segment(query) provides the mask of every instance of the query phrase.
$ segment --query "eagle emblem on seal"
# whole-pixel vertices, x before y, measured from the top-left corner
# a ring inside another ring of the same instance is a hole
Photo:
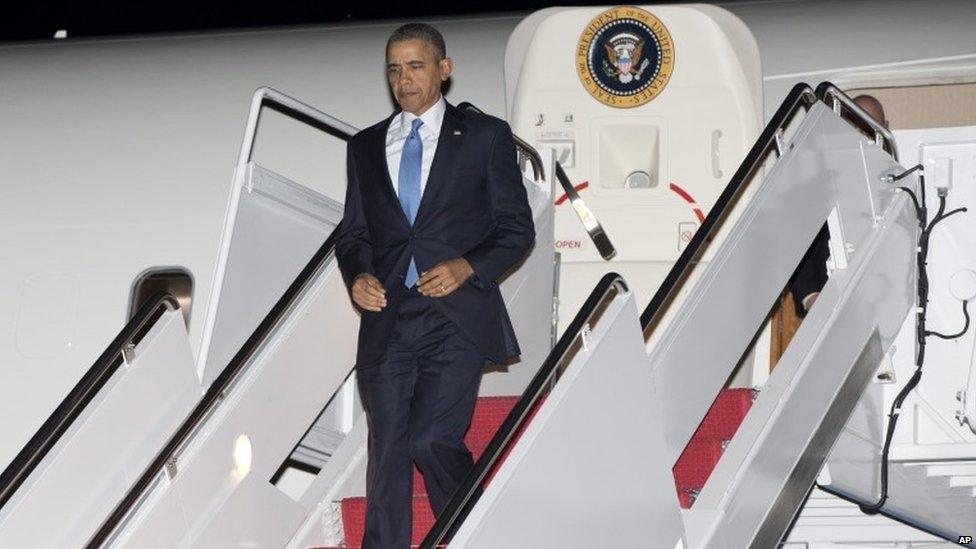
[[[628,33],[622,33],[608,39],[603,45],[607,53],[607,58],[603,63],[603,70],[608,77],[616,78],[625,85],[633,80],[640,80],[644,70],[649,66],[650,61],[642,56],[644,41],[635,35]]]
[[[657,97],[665,88],[674,69],[675,59],[674,43],[664,23],[652,14],[636,6],[621,6],[607,9],[599,13],[584,27],[576,47],[576,68],[581,84],[594,99],[608,106],[616,108],[629,108],[641,106]]]

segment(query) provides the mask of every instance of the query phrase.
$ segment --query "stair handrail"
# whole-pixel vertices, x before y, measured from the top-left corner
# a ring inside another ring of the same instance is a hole
[[[253,154],[253,148],[262,109],[266,105],[309,125],[317,127],[346,141],[357,133],[359,129],[308,104],[296,99],[268,86],[261,86],[253,94],[244,136],[239,154],[237,165],[240,169],[249,163]]]
[[[846,108],[854,117],[874,131],[876,141],[884,141],[887,150],[895,160],[899,161],[897,146],[892,132],[880,122],[876,120],[859,106],[856,102],[834,84],[828,81],[823,81],[816,87],[815,94],[819,99],[832,108],[836,114],[842,115],[842,108]]]
[[[573,208],[604,261],[612,259],[617,253],[615,248],[602,225],[582,199],[565,172],[558,160],[555,164],[555,174],[558,181]],[[532,164],[536,180],[545,177],[541,157],[537,150],[524,140],[513,133],[513,137],[517,149],[528,158]],[[457,107],[482,114],[484,113],[480,109],[468,102],[462,102]]]
[[[334,229],[234,356],[224,367],[197,404],[133,484],[85,545],[89,549],[100,547],[109,539],[139,501],[158,475],[165,471],[171,476],[177,474],[177,458],[203,423],[224,398],[265,341],[283,321],[286,313],[295,305],[323,264],[333,257],[338,229]],[[346,141],[359,130],[302,102],[269,87],[260,87],[254,93],[238,164],[238,169],[250,162],[260,111],[266,103],[282,113],[324,130],[333,130],[332,134]]]
[[[611,272],[604,275],[594,288],[524,391],[491,439],[476,463],[455,492],[444,511],[438,516],[434,524],[420,545],[420,549],[435,549],[458,520],[462,520],[479,497],[478,488],[499,461],[507,446],[521,426],[526,422],[527,416],[555,379],[559,367],[572,349],[575,342],[594,316],[602,310],[602,305],[617,294],[627,292],[626,282],[619,274]]]
[[[128,490],[125,495],[84,546],[89,549],[100,547],[112,534],[116,528],[141,499],[143,493],[163,470],[172,476],[177,473],[177,458],[204,421],[224,398],[261,346],[280,324],[286,313],[298,300],[319,268],[333,256],[337,230],[333,231],[231,360],[223,369],[188,416]]]
[[[141,341],[151,327],[165,312],[180,309],[179,301],[169,293],[159,292],[142,305],[111,342],[6,468],[0,474],[0,510],[4,507],[71,427],[75,421],[122,365],[127,363],[132,352]]]
[[[234,174],[234,181],[225,215],[225,219],[230,217],[239,206],[239,189],[243,187],[247,166],[251,163],[256,136],[263,108],[267,107],[347,142],[359,129],[310,105],[268,86],[261,86],[253,92],[243,137]],[[212,326],[216,319],[229,254],[233,228],[232,224],[225,224],[222,231],[213,278],[210,297],[204,312],[204,326]],[[213,334],[212,330],[203,330],[197,362],[198,369],[202,372],[206,370]]]
[[[675,296],[706,247],[706,243],[711,240],[739,194],[763,164],[770,153],[775,152],[781,156],[785,152],[784,133],[790,123],[801,108],[810,109],[818,100],[814,91],[807,83],[799,83],[794,86],[770,120],[711,209],[685,249],[684,249],[651,299],[641,315],[641,325],[646,338],[648,329],[664,310],[667,303]]]

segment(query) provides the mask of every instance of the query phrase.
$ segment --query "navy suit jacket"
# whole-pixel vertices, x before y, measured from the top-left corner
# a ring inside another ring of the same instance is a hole
[[[474,276],[450,295],[431,300],[492,362],[503,363],[520,353],[514,331],[498,287],[499,280],[528,253],[534,242],[534,228],[510,127],[505,122],[491,116],[461,111],[448,104],[425,188],[413,227],[409,222],[394,191],[386,159],[386,138],[389,125],[397,113],[352,137],[347,146],[347,187],[344,216],[339,226],[336,248],[338,263],[348,288],[360,273],[374,274],[385,286],[388,305],[378,313],[361,310],[357,368],[382,362],[397,316],[398,302],[411,255],[421,273],[448,259],[464,257],[474,269]]]

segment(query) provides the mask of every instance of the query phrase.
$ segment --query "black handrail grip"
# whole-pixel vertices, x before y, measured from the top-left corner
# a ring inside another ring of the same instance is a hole
[[[616,250],[605,230],[599,221],[595,220],[596,224],[591,230],[584,227],[587,231],[602,258],[608,261],[616,256]],[[557,161],[555,172],[558,180],[568,198],[575,208],[577,202],[580,198],[578,193],[562,167]]]
[[[333,231],[231,360],[224,368],[198,403],[156,456],[145,469],[123,498],[84,546],[90,549],[100,547],[132,509],[170,458],[190,436],[208,413],[212,406],[222,398],[224,391],[228,388],[283,316],[286,310],[291,307],[316,271],[331,256],[337,237],[337,229]]]
[[[472,469],[455,492],[444,511],[440,515],[420,545],[420,549],[434,549],[441,541],[458,518],[462,518],[476,501],[475,494],[486,476],[498,461],[506,445],[517,430],[524,422],[528,413],[537,402],[565,355],[570,349],[583,327],[596,311],[612,287],[616,285],[626,290],[626,284],[620,275],[611,272],[602,277],[548,356],[502,424],[495,433],[482,454]]]
[[[791,119],[796,110],[805,102],[808,108],[818,100],[807,83],[798,83],[793,87],[735,173],[709,212],[704,221],[665,278],[641,315],[641,327],[646,330],[675,290],[680,287],[678,283],[692,265],[698,255],[704,248],[704,244],[716,229],[721,219],[739,191],[751,178],[762,164],[768,154],[775,146],[777,134]]]
[[[159,318],[165,309],[176,310],[180,308],[177,300],[170,293],[159,292],[144,304],[128,322],[37,431],[0,475],[0,509],[6,504],[56,444],[76,419],[123,363],[122,354],[127,346],[137,344],[148,324]]]

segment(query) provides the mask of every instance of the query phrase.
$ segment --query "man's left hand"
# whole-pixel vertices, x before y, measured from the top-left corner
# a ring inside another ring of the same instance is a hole
[[[417,282],[418,290],[421,294],[430,297],[444,297],[452,293],[469,279],[474,273],[473,269],[465,258],[456,258],[440,263],[427,271],[423,272]]]

